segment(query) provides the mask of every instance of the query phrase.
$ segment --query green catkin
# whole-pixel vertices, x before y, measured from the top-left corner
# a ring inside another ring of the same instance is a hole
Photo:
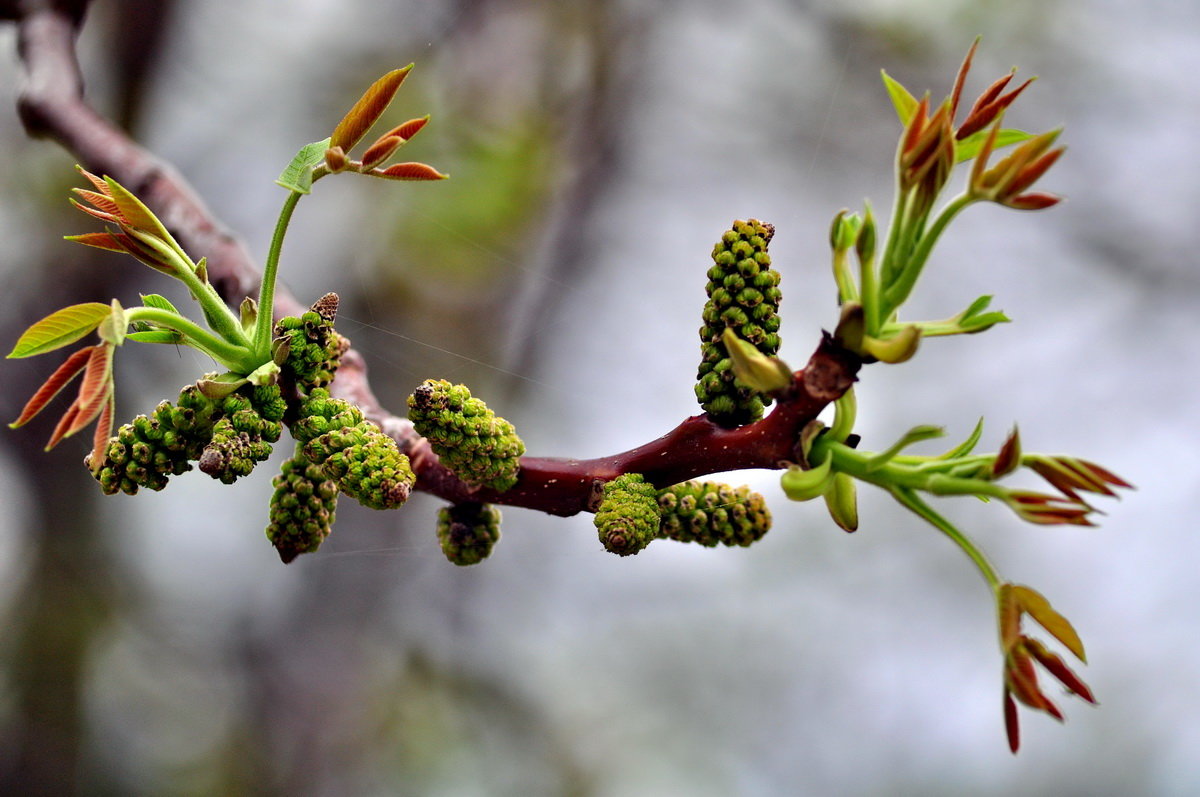
[[[176,406],[167,401],[160,402],[151,416],[140,415],[118,429],[103,451],[103,461],[94,467],[90,459],[85,463],[93,472],[105,494],[120,492],[133,495],[142,487],[155,491],[163,489],[171,476],[179,475],[191,469],[190,461],[197,460],[212,437],[214,421],[220,416],[220,408],[193,384],[182,389]]]
[[[329,534],[334,521],[339,488],[336,482],[328,478],[321,467],[312,463],[297,450],[297,454],[284,462],[280,473],[272,480],[275,490],[270,503],[269,523],[266,528],[266,535],[286,565],[301,554],[315,552]]]
[[[762,495],[752,491],[746,486],[734,488],[728,485],[709,482],[688,481],[658,492],[657,503],[662,514],[659,536],[683,542],[695,542],[708,547],[719,544],[746,547],[762,538],[770,529],[772,518]]]
[[[658,536],[661,515],[654,486],[648,483],[641,474],[630,473],[619,476],[604,485],[604,494],[594,520],[601,542],[609,552],[622,556],[637,554]]]
[[[501,512],[490,504],[462,503],[441,508],[438,513],[437,536],[442,552],[451,563],[460,566],[467,566],[477,564],[487,558],[500,538]]]
[[[722,338],[725,329],[730,328],[741,339],[750,343],[766,356],[776,355],[780,345],[778,308],[781,297],[779,286],[780,274],[772,268],[767,248],[774,231],[772,225],[752,219],[748,221],[737,220],[715,246],[713,252],[714,265],[709,269],[706,291],[709,298],[703,310],[703,325],[700,330],[702,360],[698,370],[695,391],[701,406],[715,422],[728,427],[743,425],[760,419],[771,398],[758,393],[734,377],[731,360]]]
[[[249,474],[257,463],[268,458],[272,451],[272,444],[278,440],[282,432],[282,419],[286,406],[277,385],[246,387],[224,398],[221,403],[221,416],[214,425],[211,438],[199,458],[198,465],[201,471],[227,484]]]
[[[291,427],[293,435],[302,446],[303,453],[313,463],[321,466],[328,478],[335,480],[342,491],[369,508],[388,509],[398,507],[406,501],[416,480],[408,458],[400,452],[394,440],[385,434],[373,423],[364,419],[360,410],[345,401],[331,398],[325,388],[316,388],[302,404],[300,420]]]
[[[472,397],[470,392],[464,385],[454,385],[444,380],[425,380],[409,398],[410,417],[416,431],[427,439],[442,463],[467,485],[491,488],[501,492],[510,489],[517,481],[521,458],[526,449],[511,423],[495,415],[480,399]]]
[[[281,367],[284,377],[292,380],[304,392],[328,385],[332,380],[340,362],[341,357],[349,347],[349,341],[336,332],[333,326],[339,302],[337,294],[330,292],[314,303],[310,309],[298,317],[292,316],[286,317],[277,322],[274,329],[275,346],[287,346],[287,356]]]

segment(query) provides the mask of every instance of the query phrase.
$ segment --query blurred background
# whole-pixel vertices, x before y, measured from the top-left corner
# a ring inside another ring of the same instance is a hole
[[[754,548],[709,550],[660,541],[632,560],[604,553],[587,514],[565,520],[506,508],[502,543],[484,565],[457,569],[442,558],[433,533],[438,501],[418,495],[401,512],[375,513],[343,500],[334,533],[320,552],[283,567],[263,535],[274,462],[231,488],[188,473],[162,493],[104,498],[79,463],[88,443],[74,439],[43,455],[53,418],[0,437],[0,793],[18,794],[451,795],[1193,794],[1200,790],[1200,591],[1194,513],[1200,467],[1196,390],[1200,173],[1200,7],[1171,0],[1034,0],[653,2],[649,0],[100,2],[94,6],[80,44],[91,101],[185,174],[219,216],[263,256],[283,193],[272,181],[302,143],[322,138],[375,76],[414,60],[418,64],[384,122],[432,113],[432,123],[403,153],[453,175],[438,185],[330,179],[300,206],[284,255],[283,278],[305,302],[333,289],[344,298],[339,327],[369,357],[375,391],[393,410],[427,376],[462,381],[520,429],[531,453],[587,457],[617,452],[658,436],[692,413],[699,316],[711,246],[734,218],[758,217],[778,226],[771,253],[783,277],[783,356],[798,368],[836,317],[825,235],[834,212],[869,199],[886,218],[898,124],[878,78],[882,67],[915,91],[943,97],[973,36],[984,34],[968,96],[1014,66],[1039,77],[1006,121],[1032,131],[1066,124],[1067,155],[1041,184],[1069,200],[1044,214],[976,206],[950,228],[907,315],[947,317],[986,292],[1017,322],[971,338],[930,340],[910,364],[866,368],[858,393],[864,447],[882,448],[915,423],[940,423],[958,440],[984,415],[989,450],[1019,421],[1026,449],[1072,453],[1108,465],[1138,486],[1093,529],[1024,526],[1002,507],[947,500],[937,506],[975,537],[1007,578],[1039,588],[1081,631],[1100,708],[1064,698],[1067,726],[1023,710],[1023,750],[1011,757],[1002,734],[1001,673],[990,595],[967,558],[879,492],[861,492],[862,530],[849,537],[831,524],[821,503],[788,504],[771,472],[727,475],[768,495],[776,528]],[[173,287],[134,263],[60,241],[94,226],[66,204],[74,159],[51,143],[27,140],[15,116],[15,33],[0,27],[0,187],[0,341],[66,302],[122,300]],[[193,353],[143,346],[118,357],[118,418],[148,411],[211,366]],[[0,363],[0,416],[8,421],[55,364],[41,358]]]

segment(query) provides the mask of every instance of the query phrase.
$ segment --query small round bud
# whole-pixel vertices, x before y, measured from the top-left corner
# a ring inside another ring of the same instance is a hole
[[[464,503],[441,508],[438,513],[437,536],[443,553],[450,562],[459,566],[467,566],[477,564],[487,558],[500,538],[500,525],[501,515],[498,509],[488,504]]]
[[[622,556],[637,554],[659,535],[661,512],[654,487],[646,482],[642,474],[623,474],[604,485],[604,495],[594,520],[601,542],[609,552]]]

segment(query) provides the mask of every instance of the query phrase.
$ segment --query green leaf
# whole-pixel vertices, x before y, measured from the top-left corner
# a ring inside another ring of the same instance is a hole
[[[918,102],[914,96],[901,84],[889,76],[886,71],[880,70],[888,94],[894,106],[900,121],[903,126],[907,127],[916,109]]]
[[[973,158],[980,152],[991,128],[975,132],[960,141],[956,141],[955,150],[956,162],[960,163]],[[1000,129],[992,149],[996,150],[1022,142],[1034,137],[1031,133],[1015,129]]]
[[[171,242],[172,238],[164,226],[150,210],[134,195],[110,177],[104,177],[109,189],[111,198],[120,210],[123,217],[133,227],[146,231],[165,242]]]
[[[1020,585],[1012,585],[1012,594],[1022,610],[1030,616],[1082,661],[1086,661],[1083,643],[1072,625],[1065,617],[1054,610],[1044,596],[1031,588]]]
[[[203,395],[212,400],[219,400],[229,395],[248,382],[245,376],[231,372],[218,375],[211,375],[197,381],[196,385]]]
[[[313,170],[324,162],[324,154],[330,145],[330,138],[310,143],[303,146],[275,182],[282,187],[299,194],[309,194],[311,190]]]
[[[182,334],[172,330],[149,330],[131,333],[126,336],[126,340],[141,343],[168,344],[181,344],[185,343],[185,339]]]
[[[35,323],[22,334],[7,358],[23,358],[45,353],[73,343],[97,328],[103,320],[109,316],[112,311],[110,305],[92,302],[69,306],[61,309]]]
[[[140,294],[140,298],[144,306],[167,311],[180,315],[180,313],[172,303],[163,296],[156,294]]]

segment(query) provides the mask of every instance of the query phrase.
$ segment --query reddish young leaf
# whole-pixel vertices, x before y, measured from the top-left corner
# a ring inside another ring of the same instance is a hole
[[[93,473],[97,473],[103,461],[104,451],[112,434],[114,424],[115,402],[115,394],[110,390],[107,400],[97,423],[93,436],[93,447],[86,460],[93,469]]]
[[[1020,742],[1019,723],[1016,703],[1013,699],[1011,692],[1006,688],[1004,691],[1004,714],[1007,738],[1010,750],[1015,755],[1018,751]]]
[[[449,176],[439,172],[431,166],[422,163],[408,162],[395,164],[383,170],[376,170],[369,173],[369,174],[390,179],[403,180],[438,180],[445,179]]]
[[[1003,444],[992,465],[992,478],[999,478],[1012,472],[1019,467],[1021,459],[1021,448],[1018,428],[1014,426],[1013,430]]]
[[[412,68],[411,64],[403,68],[391,71],[374,82],[337,125],[331,136],[330,147],[339,147],[345,152],[349,152],[376,122],[390,103],[402,83]]]
[[[400,136],[390,135],[381,138],[371,145],[364,153],[362,157],[362,169],[367,170],[373,169],[392,155],[405,141]]]
[[[17,428],[24,425],[34,417],[86,366],[93,347],[85,347],[73,353],[46,381],[35,393],[27,403],[18,418],[10,424],[10,428]]]
[[[972,64],[974,55],[980,42],[980,37],[977,36],[967,53],[958,71],[952,91],[951,96],[951,115],[956,114],[965,80]]]
[[[77,207],[85,212],[103,219],[115,222],[121,222],[121,208],[107,193],[103,194],[80,188],[74,188],[71,190],[92,208],[73,199],[69,200]]]
[[[78,409],[77,416],[64,433],[64,437],[72,436],[84,428],[101,414],[112,393],[112,358],[114,346],[102,345],[93,348],[80,388],[77,401]]]
[[[1060,656],[1051,652],[1038,641],[1026,638],[1024,645],[1030,654],[1071,692],[1090,703],[1096,704],[1095,699],[1087,685],[1071,670],[1067,667]]]
[[[79,415],[78,398],[70,406],[59,421],[54,430],[45,448],[48,451],[55,447],[66,435],[67,431]]]
[[[91,247],[119,253],[127,253],[128,249],[119,242],[113,233],[106,232],[89,233],[71,236],[65,236],[64,240],[81,244]]]
[[[428,122],[430,118],[427,114],[426,116],[409,120],[395,127],[385,135],[389,136],[395,135],[400,137],[406,141],[411,140]]]

